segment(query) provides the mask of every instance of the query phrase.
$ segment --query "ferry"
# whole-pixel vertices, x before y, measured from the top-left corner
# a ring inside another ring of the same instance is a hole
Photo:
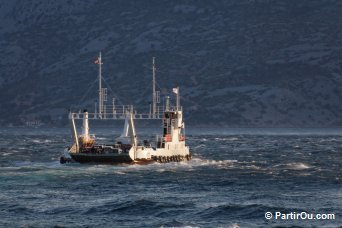
[[[140,114],[135,111],[132,105],[125,105],[117,106],[114,102],[114,97],[111,106],[106,105],[107,97],[107,89],[102,87],[102,71],[101,67],[102,63],[101,52],[95,62],[99,67],[99,74],[98,78],[99,84],[99,90],[98,109],[91,113],[86,110],[82,112],[70,112],[69,116],[71,127],[73,143],[60,158],[60,163],[64,164],[68,162],[89,163],[120,164],[124,163],[133,164],[145,164],[155,162],[163,163],[187,161],[192,158],[189,148],[186,144],[185,129],[185,125],[183,119],[183,111],[180,105],[180,88],[178,87],[171,89],[176,97],[176,106],[171,105],[169,96],[166,97],[165,106],[158,106],[160,93],[156,91],[155,80],[155,60],[153,57],[152,68],[153,72],[152,89],[152,98],[153,102],[150,106],[150,112],[145,114]],[[117,120],[125,120],[122,134],[111,143],[107,144],[101,144],[96,142],[96,138],[94,134],[90,134],[89,123],[89,119],[96,120],[106,120],[110,119]],[[156,136],[155,142],[150,142],[146,140],[139,141],[135,127],[135,119],[150,120],[156,119],[162,120],[162,125],[161,134]],[[82,129],[82,133],[78,135],[76,124],[76,120],[82,120],[83,124]]]

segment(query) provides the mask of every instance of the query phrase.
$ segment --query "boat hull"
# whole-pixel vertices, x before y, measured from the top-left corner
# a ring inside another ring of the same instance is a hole
[[[124,163],[129,164],[147,164],[155,162],[163,163],[187,161],[191,159],[191,154],[188,149],[185,145],[177,150],[173,149],[170,145],[170,149],[162,148],[156,148],[140,146],[136,147],[125,146],[117,147],[112,146],[108,145],[97,145],[91,148],[81,148],[81,152],[76,152],[74,147],[69,148],[68,155],[60,157],[60,163],[64,164],[70,162],[86,163],[105,164],[120,164]]]
[[[126,163],[130,163],[134,162],[130,157],[128,154],[121,154],[123,155],[117,154],[112,154],[108,155],[96,154],[76,153],[74,154],[70,153],[70,155],[74,161],[81,163],[98,163],[115,164]]]
[[[146,159],[144,158],[132,160],[129,155],[102,155],[96,154],[74,153],[70,153],[71,159],[72,160],[62,157],[61,162],[62,163],[72,162],[100,164],[141,164],[141,165],[145,164],[149,164],[154,162],[163,163],[175,162],[188,161],[192,159],[191,154],[190,154],[186,156],[161,156],[153,157],[150,159]]]

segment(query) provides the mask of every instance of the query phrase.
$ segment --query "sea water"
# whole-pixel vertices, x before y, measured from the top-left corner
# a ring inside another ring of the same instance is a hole
[[[193,160],[188,162],[142,165],[109,165],[59,164],[59,157],[65,148],[71,144],[70,129],[2,128],[0,132],[0,227],[186,227],[251,227],[280,226],[316,226],[339,227],[342,223],[342,129],[188,129],[187,134],[187,142],[193,154]],[[276,211],[285,214],[306,212],[315,214],[320,213],[333,213],[336,219],[274,219]],[[111,143],[119,133],[108,129],[98,129],[97,140]],[[149,137],[149,130],[138,130],[140,138]],[[265,212],[272,212],[273,218],[269,219],[265,218]]]

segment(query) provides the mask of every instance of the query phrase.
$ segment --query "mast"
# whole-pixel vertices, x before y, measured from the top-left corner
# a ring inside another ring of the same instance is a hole
[[[138,142],[135,128],[133,116],[133,114],[131,111],[127,113],[127,118],[129,118],[129,125],[128,127],[130,131],[131,142],[132,146],[136,147],[138,144]]]
[[[170,97],[168,96],[166,96],[166,100],[165,111],[169,111],[170,109]]]
[[[79,150],[79,143],[78,138],[77,131],[75,123],[74,116],[71,112],[69,115],[69,119],[71,116],[71,124],[72,130],[72,134],[76,147],[76,152],[80,151]]]
[[[103,63],[102,64],[101,52],[99,52],[98,62],[99,68],[98,80],[99,82],[99,111],[98,109],[99,117],[103,116],[102,115],[103,109],[103,101],[102,97],[103,99],[102,92],[102,70],[101,66]]]
[[[155,70],[156,72],[155,63],[155,57],[153,57],[152,65],[152,69],[153,81],[152,80],[153,86],[153,102],[152,111],[153,117],[155,117],[156,111],[156,103],[157,101],[156,96],[155,81]]]
[[[179,90],[179,86],[177,86],[176,91],[176,108],[178,112],[180,107],[179,93],[180,91]]]
[[[83,117],[83,122],[82,135],[86,141],[89,139],[89,127],[88,118],[88,114],[87,110],[84,110]]]

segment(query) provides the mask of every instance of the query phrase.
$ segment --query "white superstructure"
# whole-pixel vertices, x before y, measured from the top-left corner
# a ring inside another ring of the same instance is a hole
[[[183,113],[179,107],[179,103],[178,101],[175,109],[171,108],[167,105],[163,117],[163,134],[161,137],[157,137],[156,144],[156,148],[149,147],[145,145],[143,146],[133,146],[130,151],[129,154],[132,160],[141,159],[152,159],[163,162],[164,161],[171,161],[185,158],[190,160],[190,154],[189,147],[185,143],[185,129],[183,119]],[[179,89],[177,86],[177,99],[179,99]],[[133,117],[129,120],[133,123]]]

